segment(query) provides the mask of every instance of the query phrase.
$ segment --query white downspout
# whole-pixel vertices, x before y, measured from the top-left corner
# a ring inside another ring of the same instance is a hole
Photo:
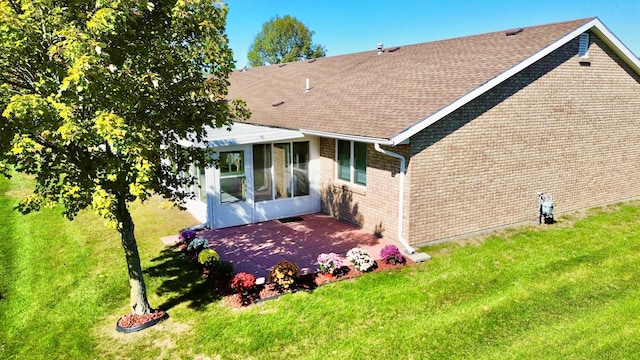
[[[404,246],[407,251],[411,254],[415,253],[415,249],[410,246],[403,236],[404,208],[404,193],[405,183],[406,161],[405,157],[399,154],[386,150],[382,149],[378,143],[374,143],[375,150],[386,155],[396,158],[400,160],[400,176],[398,208],[398,239],[400,243]]]

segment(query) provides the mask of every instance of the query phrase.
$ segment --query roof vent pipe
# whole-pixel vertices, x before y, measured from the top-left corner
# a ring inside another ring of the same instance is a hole
[[[398,240],[403,246],[409,254],[415,254],[415,249],[409,245],[409,243],[404,239],[403,235],[404,205],[404,192],[405,182],[406,164],[406,160],[404,156],[387,150],[382,149],[378,143],[374,143],[375,150],[386,155],[396,158],[400,160],[400,169],[399,188],[398,211]]]
[[[306,83],[305,92],[306,92],[310,91],[311,87],[310,86],[310,79],[308,78],[306,78]]]
[[[377,43],[377,47],[378,53],[376,54],[382,54],[383,52],[383,43]]]

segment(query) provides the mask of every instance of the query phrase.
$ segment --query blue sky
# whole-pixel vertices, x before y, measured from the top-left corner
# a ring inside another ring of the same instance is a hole
[[[328,56],[338,55],[375,49],[376,44],[381,42],[387,47],[426,42],[508,29],[597,16],[636,56],[640,56],[640,0],[575,0],[499,1],[495,0],[475,1],[449,0],[434,1],[428,0],[364,0],[360,1],[338,0],[282,0],[278,1],[260,0],[227,0],[229,11],[227,22],[227,32],[237,68],[241,68],[248,64],[246,55],[255,35],[260,31],[263,23],[276,16],[292,15],[314,32],[313,42],[325,46]]]

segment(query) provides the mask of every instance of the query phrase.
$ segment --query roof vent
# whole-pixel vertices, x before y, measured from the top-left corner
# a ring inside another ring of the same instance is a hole
[[[308,78],[307,77],[306,82],[305,93],[310,91],[311,89],[310,83],[310,79]]]
[[[589,33],[586,32],[579,35],[579,43],[578,56],[581,58],[587,58],[588,56],[589,44]]]
[[[312,63],[316,61],[318,59],[312,59],[308,60],[308,63]]]
[[[522,32],[523,30],[523,28],[516,28],[514,29],[508,30],[505,32],[506,36],[513,36],[518,34]]]
[[[377,43],[377,46],[378,54],[382,54],[383,52],[383,43]]]
[[[401,48],[397,46],[395,47],[390,48],[386,51],[390,52],[394,52],[400,49]]]
[[[276,100],[278,101],[274,101],[272,104],[272,107],[276,107],[281,105],[285,103],[284,102],[283,100]]]
[[[286,63],[282,63],[278,65],[278,67],[282,67],[286,66]]]

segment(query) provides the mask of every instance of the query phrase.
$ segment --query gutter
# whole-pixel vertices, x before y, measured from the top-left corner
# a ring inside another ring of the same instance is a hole
[[[381,148],[379,143],[375,143],[374,146],[376,151],[392,157],[396,158],[400,160],[400,181],[399,188],[398,211],[398,240],[404,247],[409,254],[413,254],[416,252],[414,248],[410,246],[403,236],[404,204],[405,172],[406,174],[406,161],[405,157],[401,155]]]
[[[365,143],[379,143],[383,145],[388,145],[393,146],[397,145],[397,144],[388,139],[353,135],[334,133],[322,131],[313,130],[309,129],[300,129],[300,131],[306,135],[318,136],[321,137],[337,139],[345,140],[354,141]]]

